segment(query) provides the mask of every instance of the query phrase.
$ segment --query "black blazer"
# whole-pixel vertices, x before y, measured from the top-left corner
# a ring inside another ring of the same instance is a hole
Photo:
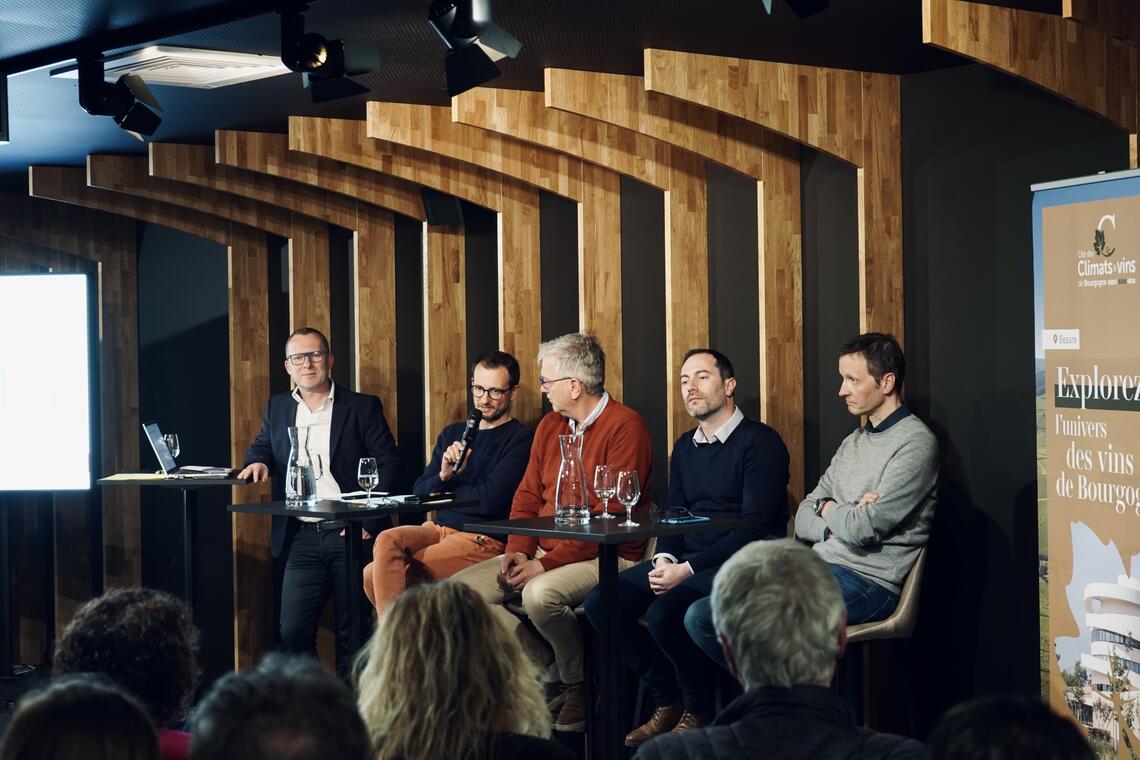
[[[376,396],[360,394],[341,386],[335,386],[330,435],[330,461],[326,466],[342,491],[356,491],[358,461],[363,457],[373,457],[377,460],[379,480],[376,490],[391,491],[395,488],[399,467],[396,445],[385,419],[381,402]],[[284,500],[284,475],[290,450],[287,428],[295,424],[297,403],[290,392],[273,395],[267,403],[260,432],[246,453],[243,467],[253,463],[262,463],[268,467],[272,478],[274,500]],[[274,516],[272,520],[272,556],[278,557],[285,545],[291,519],[283,516]]]

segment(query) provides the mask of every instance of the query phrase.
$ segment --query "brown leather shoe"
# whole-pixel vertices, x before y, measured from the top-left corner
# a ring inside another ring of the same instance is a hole
[[[679,733],[693,729],[702,728],[708,725],[711,721],[703,716],[685,711],[675,725],[671,730],[674,733]]]
[[[586,708],[582,684],[564,684],[562,694],[564,698],[553,726],[554,730],[562,732],[581,732],[585,730]]]
[[[625,747],[637,747],[655,736],[671,731],[684,714],[683,705],[675,704],[657,707],[648,721],[641,726],[628,733],[625,739]]]

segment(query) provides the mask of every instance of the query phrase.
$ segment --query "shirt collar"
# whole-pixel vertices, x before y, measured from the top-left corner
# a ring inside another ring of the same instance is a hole
[[[335,392],[335,383],[330,380],[330,391],[327,397],[320,407],[314,411],[320,411],[326,408],[333,403]],[[292,396],[299,404],[304,402],[299,390],[300,389],[295,387],[292,392]]]
[[[568,419],[571,432],[575,435],[581,435],[600,415],[606,406],[610,397],[607,391],[603,390],[603,393],[599,401],[586,419],[579,423],[572,419]]]
[[[864,427],[865,431],[869,433],[880,433],[885,431],[895,424],[911,414],[907,404],[903,403],[900,407],[893,412],[877,426],[872,425],[869,417]]]
[[[715,440],[721,443],[726,443],[729,437],[739,425],[744,418],[744,416],[740,408],[736,407],[734,412],[726,422],[713,434],[712,439],[707,438],[702,427],[698,426],[693,435],[693,442],[694,446],[711,443]]]

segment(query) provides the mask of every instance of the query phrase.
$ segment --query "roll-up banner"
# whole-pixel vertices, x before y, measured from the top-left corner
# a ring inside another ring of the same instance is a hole
[[[1042,685],[1053,706],[1083,724],[1099,758],[1140,758],[1140,403],[1140,287],[1137,283],[1140,254],[1140,171],[1134,170],[1033,186],[1039,538]]]

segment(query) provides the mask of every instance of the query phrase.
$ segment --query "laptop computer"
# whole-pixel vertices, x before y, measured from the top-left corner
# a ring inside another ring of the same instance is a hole
[[[235,471],[225,467],[191,466],[178,467],[175,463],[175,459],[170,450],[156,421],[147,421],[142,426],[145,434],[156,456],[163,474],[166,478],[225,479],[232,477]]]

